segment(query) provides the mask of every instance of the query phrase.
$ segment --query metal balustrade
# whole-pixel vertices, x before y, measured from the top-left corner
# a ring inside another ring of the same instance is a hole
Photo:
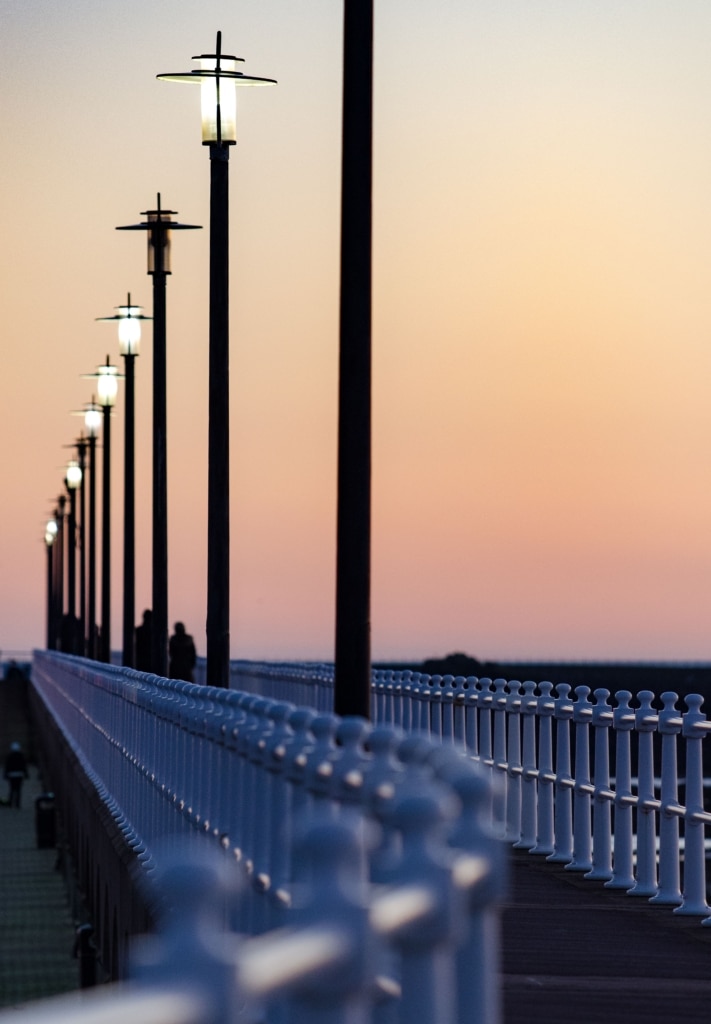
[[[428,675],[409,671],[373,670],[372,711],[374,722],[398,727],[456,747],[482,766],[492,782],[491,818],[497,834],[514,845],[615,888],[672,908],[676,914],[701,916],[703,926],[711,926],[706,879],[707,828],[711,814],[704,806],[704,776],[711,776],[711,745],[706,742],[711,726],[702,710],[701,695],[655,694],[646,689],[635,695],[623,690],[611,697],[609,690],[578,686],[572,694],[569,685]],[[285,700],[294,691],[302,703],[327,707],[334,669],[329,665],[233,662],[232,679],[235,686]]]
[[[250,693],[182,683],[55,653],[39,652],[32,667],[35,710],[86,899],[97,917],[101,956],[115,978],[126,978],[130,937],[163,920],[157,939],[134,949],[129,987],[116,990],[137,1022],[167,1019],[164,1005],[156,998],[141,1016],[141,991],[184,990],[191,999],[180,1019],[206,1024],[235,1020],[284,1022],[359,1021],[499,1024],[497,908],[505,883],[505,847],[486,824],[491,802],[488,782],[479,768],[450,746],[389,726],[378,726]],[[73,1019],[103,1021],[113,1004],[97,1000],[93,1010],[85,1006]],[[241,889],[236,900],[223,887]],[[208,853],[219,863],[204,865]]]
[[[704,806],[704,742],[710,729],[699,695],[610,692],[566,685],[373,671],[373,724],[331,715],[332,666],[234,662],[231,691],[181,683],[57,654],[38,654],[32,671],[39,713],[52,722],[61,807],[68,821],[85,887],[98,919],[103,959],[120,978],[130,937],[161,917],[160,882],[175,860],[215,850],[243,889],[235,905],[223,903],[214,923],[221,943],[207,943],[199,914],[167,919],[151,954],[134,954],[133,980],[115,993],[144,1024],[171,1013],[156,993],[186,986],[181,1019],[199,1024],[232,1020],[236,1006],[249,1008],[246,1021],[378,1020],[499,1021],[496,906],[504,885],[501,840],[617,889],[711,924],[705,873],[706,828],[711,818]],[[115,1004],[100,1001],[68,1015],[98,1024]],[[182,903],[199,867],[183,870]],[[205,961],[204,945],[220,952],[217,965]],[[98,851],[97,827],[111,847]],[[176,962],[197,966],[176,972]]]

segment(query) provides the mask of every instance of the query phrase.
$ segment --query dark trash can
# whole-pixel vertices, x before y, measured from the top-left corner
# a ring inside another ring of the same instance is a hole
[[[74,950],[74,955],[79,961],[79,984],[81,989],[93,987],[97,984],[97,950],[93,940],[94,930],[92,924],[86,923],[79,926],[76,930]]]
[[[56,821],[55,798],[53,793],[42,793],[35,799],[35,823],[37,848],[52,848],[56,846]]]

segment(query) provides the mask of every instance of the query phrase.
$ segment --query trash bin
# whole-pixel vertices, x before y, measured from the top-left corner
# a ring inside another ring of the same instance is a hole
[[[36,840],[38,848],[52,848],[56,846],[56,822],[55,799],[54,794],[47,792],[39,795],[35,800],[35,816]]]

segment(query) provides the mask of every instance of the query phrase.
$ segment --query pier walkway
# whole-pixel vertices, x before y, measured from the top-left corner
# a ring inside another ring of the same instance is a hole
[[[24,784],[21,809],[0,806],[0,1007],[10,1007],[29,1001],[74,990],[78,987],[78,962],[72,957],[75,931],[68,893],[63,876],[56,868],[57,849],[37,847],[35,825],[35,799],[44,791],[35,766],[30,765],[30,779]],[[2,781],[2,796],[4,800],[6,784]]]
[[[670,908],[650,905],[646,899],[629,897],[528,853],[509,849],[509,884],[502,915],[502,986],[503,1024],[527,1024],[539,1020],[551,1024],[706,1024],[711,1015],[711,928],[702,927],[699,918],[675,915]],[[33,764],[29,781],[25,784],[21,811],[0,806],[0,1009],[79,988],[78,962],[72,956],[76,922],[65,880],[56,868],[56,850],[37,848],[35,825],[35,800],[44,787]],[[13,736],[22,728],[21,715],[15,715]]]

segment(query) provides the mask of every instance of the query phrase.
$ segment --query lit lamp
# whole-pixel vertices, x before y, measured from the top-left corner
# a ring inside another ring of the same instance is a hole
[[[67,545],[68,565],[67,573],[68,595],[68,627],[65,638],[66,642],[65,648],[72,654],[77,654],[78,637],[76,609],[76,493],[82,482],[82,471],[77,460],[69,460],[65,475],[65,483],[69,494],[70,504],[68,526],[68,541]]]
[[[198,55],[199,66],[190,72],[158,75],[161,80],[194,83],[201,85],[202,144],[209,146],[211,167],[210,220],[209,428],[208,447],[208,548],[206,681],[208,685],[227,687],[229,683],[229,422],[229,273],[228,172],[229,146],[236,143],[236,87],[273,85],[276,80],[246,75],[236,68],[242,59],[221,53],[221,34],[218,30],[215,53]]]
[[[54,595],[54,573],[53,560],[54,546],[57,536],[58,527],[55,519],[51,519],[46,523],[45,534],[45,540],[47,555],[47,629],[46,638],[48,651],[56,649],[55,606]]]
[[[167,412],[166,379],[167,356],[166,347],[166,280],[171,271],[171,230],[195,229],[200,226],[179,223],[171,220],[175,211],[161,209],[161,194],[157,194],[157,209],[145,211],[142,215],[148,219],[138,224],[119,227],[118,230],[141,230],[146,232],[148,245],[148,274],[152,277],[153,289],[153,427],[152,540],[152,603],[151,670],[157,675],[168,676],[168,552],[167,529]]]
[[[133,667],[135,663],[134,621],[135,617],[135,365],[135,359],[139,353],[141,333],[141,321],[150,318],[143,316],[141,306],[132,305],[129,292],[126,305],[118,306],[115,316],[98,319],[104,322],[112,322],[118,324],[119,350],[124,359],[126,389],[124,476],[124,541],[123,564],[123,627],[122,662],[124,666]]]

